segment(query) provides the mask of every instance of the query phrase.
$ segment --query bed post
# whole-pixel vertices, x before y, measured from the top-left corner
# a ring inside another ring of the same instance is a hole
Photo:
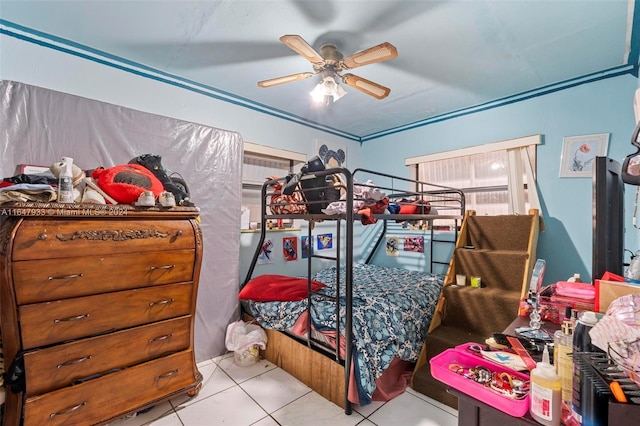
[[[345,276],[346,290],[345,349],[345,414],[350,415],[352,411],[352,407],[348,397],[349,393],[350,374],[351,370],[353,337],[352,318],[353,309],[352,304],[353,299],[352,295],[353,287],[353,229],[354,225],[353,208],[353,197],[347,197],[346,204],[346,241],[347,245],[346,250],[346,278]],[[349,171],[345,169],[344,173],[347,179],[347,194],[353,194],[353,177]]]

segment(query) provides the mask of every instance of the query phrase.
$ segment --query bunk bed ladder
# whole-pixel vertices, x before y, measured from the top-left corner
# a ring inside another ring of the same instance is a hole
[[[332,300],[336,303],[336,320],[338,323],[340,318],[339,305],[340,283],[340,272],[341,226],[339,218],[336,222],[336,256],[329,256],[317,254],[313,249],[312,233],[313,227],[310,222],[308,229],[308,234],[310,251],[307,260],[307,273],[309,293],[308,298],[308,306],[312,306],[314,296]],[[332,260],[336,262],[336,292],[337,296],[333,297],[322,293],[311,290],[311,278],[313,271],[312,265],[314,259]],[[313,343],[318,343],[316,339],[312,336],[311,329],[311,315],[307,315],[307,346],[311,347]],[[338,362],[340,361],[339,345],[337,345],[333,355],[334,359]],[[335,326],[335,341],[339,343],[339,327]]]
[[[456,243],[458,239],[459,227],[460,222],[459,219],[454,219],[454,234],[452,240],[448,239],[436,238],[436,235],[432,219],[430,222],[430,236],[431,240],[430,249],[430,267],[432,274],[434,271],[434,265],[441,265],[446,266],[445,273],[450,263],[450,258],[445,261],[435,260],[434,258],[435,256],[434,243],[438,243],[444,245],[451,244],[455,248]]]

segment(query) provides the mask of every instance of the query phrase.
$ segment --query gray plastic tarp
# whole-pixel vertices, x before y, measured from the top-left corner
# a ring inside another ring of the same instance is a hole
[[[237,132],[222,130],[203,125],[148,113],[12,81],[0,81],[1,104],[0,127],[0,176],[4,178],[16,175],[18,164],[49,166],[63,157],[72,157],[75,164],[85,170],[124,164],[141,154],[156,154],[161,156],[163,167],[182,176],[188,185],[191,199],[201,211],[200,218],[204,241],[195,330],[196,361],[200,362],[225,352],[225,336],[227,325],[238,318],[239,237],[241,202],[242,138]]]

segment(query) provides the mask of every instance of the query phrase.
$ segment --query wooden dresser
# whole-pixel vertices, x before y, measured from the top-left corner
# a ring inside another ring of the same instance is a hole
[[[203,378],[196,367],[194,353],[194,320],[203,243],[197,208],[175,207],[169,209],[75,204],[70,205],[27,203],[0,206],[0,323],[7,371],[15,358],[23,365],[25,386],[21,393],[6,389],[5,425],[51,425],[102,424],[149,407],[180,394],[197,395]]]

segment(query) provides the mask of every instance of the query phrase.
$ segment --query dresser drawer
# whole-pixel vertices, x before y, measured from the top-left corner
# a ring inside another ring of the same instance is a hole
[[[19,261],[13,263],[12,270],[17,302],[20,305],[68,298],[156,285],[192,281],[195,261],[195,250],[185,250],[128,254],[121,254],[109,256],[91,256],[62,259],[50,259]]]
[[[13,243],[12,261],[99,255],[110,255],[127,253],[187,249],[195,247],[195,232],[191,223],[188,219],[167,220],[123,219],[119,220],[87,219],[75,221],[44,218],[23,221],[18,228]]]
[[[19,306],[18,313],[22,337],[22,346],[25,350],[56,343],[153,322],[164,319],[190,314],[194,296],[192,283],[189,282],[95,295]]]
[[[190,344],[191,324],[191,315],[162,321],[100,336],[84,339],[23,354],[27,387],[26,396],[37,395],[70,385],[75,381],[110,370],[123,368],[151,360],[165,354],[188,349]]]
[[[200,383],[201,377],[194,364],[192,351],[188,350],[103,376],[80,384],[26,399],[24,407],[24,425],[88,425],[118,417],[144,404],[154,402],[178,393],[182,390],[190,390]]]

